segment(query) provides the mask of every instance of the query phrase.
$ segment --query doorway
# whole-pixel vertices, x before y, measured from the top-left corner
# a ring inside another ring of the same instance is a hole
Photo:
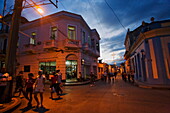
[[[77,81],[77,60],[66,60],[66,81],[69,82]]]

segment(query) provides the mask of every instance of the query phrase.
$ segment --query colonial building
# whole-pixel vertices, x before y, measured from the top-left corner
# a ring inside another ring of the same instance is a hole
[[[154,18],[151,18],[151,23],[142,22],[142,25],[132,31],[128,30],[124,44],[125,44],[126,50],[125,57],[126,61],[125,65],[127,74],[129,71],[134,70],[135,74],[135,80],[141,82],[155,85],[156,84],[162,85],[166,85],[170,84],[170,20],[158,21],[154,21]]]
[[[0,20],[0,70],[5,68],[5,62],[6,52],[8,39],[10,27],[11,22],[12,18],[12,14],[9,14],[7,15]],[[20,20],[21,20],[20,24],[23,24],[29,21],[25,18],[23,17],[22,16]]]
[[[97,60],[100,55],[99,44],[100,37],[98,33],[95,29],[91,29],[80,15],[64,11],[62,11],[57,13],[35,20],[27,23],[21,26],[20,30],[26,34],[20,34],[19,43],[17,62],[19,63],[18,71],[23,70],[26,76],[29,72],[37,74],[38,70],[42,70],[46,74],[50,74],[56,70],[60,69],[62,74],[63,80],[74,80],[78,77],[78,73],[81,72],[84,78],[87,78],[91,71],[98,75]]]

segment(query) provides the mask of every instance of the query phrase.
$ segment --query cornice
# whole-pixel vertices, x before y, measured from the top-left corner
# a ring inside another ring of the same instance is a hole
[[[127,54],[125,54],[125,59],[128,59],[129,58],[131,53],[133,53],[144,40],[149,39],[156,37],[161,37],[165,36],[170,35],[170,27],[164,27],[166,28],[161,28],[155,29],[142,33],[141,32],[137,38],[136,36],[137,39],[135,43],[134,41],[134,43],[131,47]]]

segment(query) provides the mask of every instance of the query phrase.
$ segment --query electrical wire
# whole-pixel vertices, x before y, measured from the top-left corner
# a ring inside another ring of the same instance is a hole
[[[121,22],[119,18],[113,9],[108,3],[106,0],[104,0],[107,5],[111,10],[115,17],[116,17],[118,21],[125,30],[126,31],[127,31],[125,27]]]
[[[58,30],[61,34],[67,38],[69,37],[64,33],[56,26]],[[40,16],[45,17],[43,15],[36,10],[36,8],[32,7]],[[31,0],[32,1],[35,6],[36,4],[36,3]],[[28,1],[26,2],[30,5],[31,5]],[[51,20],[52,20],[52,19],[51,18]],[[51,22],[51,21],[50,20],[50,22]]]
[[[62,6],[66,11],[66,9],[63,3],[60,1],[59,4],[60,2]]]

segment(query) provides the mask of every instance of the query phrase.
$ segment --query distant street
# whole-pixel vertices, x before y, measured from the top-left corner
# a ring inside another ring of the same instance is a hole
[[[91,88],[89,84],[85,85],[77,86],[64,86],[64,95],[61,95],[62,99],[58,100],[57,98],[54,100],[49,99],[50,94],[50,90],[48,85],[44,94],[44,108],[35,109],[34,107],[30,109],[27,108],[27,100],[23,97],[21,105],[12,112],[13,113],[22,113],[20,112],[28,113],[32,113],[36,112],[43,113],[169,113],[170,109],[170,90],[147,89],[140,88],[129,83],[125,83],[125,82],[121,80],[121,76],[118,76],[118,77],[113,84],[106,83],[102,81],[98,81],[96,82],[96,86],[92,87]],[[34,99],[33,102],[33,106],[37,105],[36,104]]]

